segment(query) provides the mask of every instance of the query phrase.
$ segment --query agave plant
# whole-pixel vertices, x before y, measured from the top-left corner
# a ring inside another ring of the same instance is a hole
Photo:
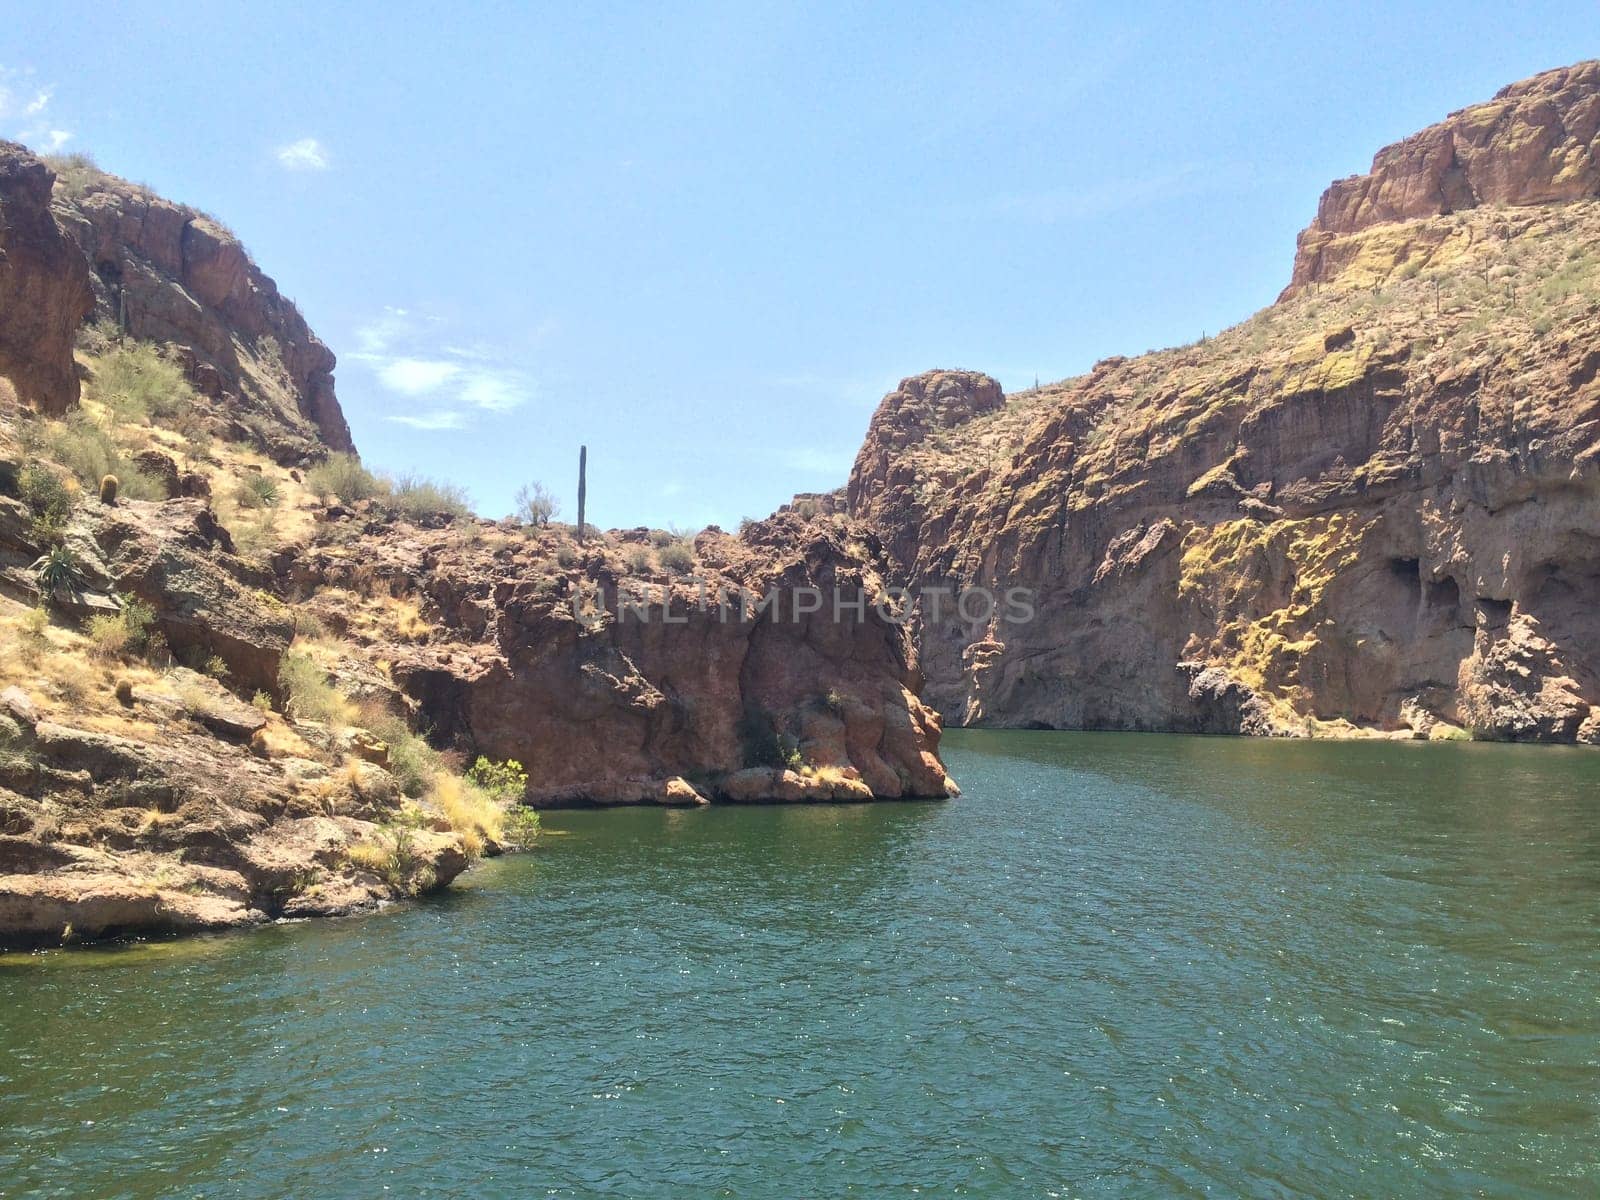
[[[80,592],[83,578],[76,555],[65,545],[55,545],[32,566],[41,596],[55,597],[64,593],[75,596]]]

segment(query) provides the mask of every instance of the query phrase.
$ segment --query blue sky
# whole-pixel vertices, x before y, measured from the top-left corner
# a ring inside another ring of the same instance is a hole
[[[366,460],[388,470],[418,469],[468,485],[481,512],[502,516],[520,482],[547,481],[573,516],[577,444],[590,445],[590,518],[605,525],[735,523],[803,492],[841,484],[876,402],[900,377],[937,366],[985,369],[1013,389],[1079,372],[1100,357],[1192,340],[1268,304],[1287,280],[1295,239],[1331,178],[1365,170],[1375,149],[1537,70],[1600,54],[1593,4],[1247,5],[771,5],[600,5],[327,5],[49,4],[11,10],[0,38],[0,131],[43,149],[55,142],[226,220],[339,356],[338,391]]]

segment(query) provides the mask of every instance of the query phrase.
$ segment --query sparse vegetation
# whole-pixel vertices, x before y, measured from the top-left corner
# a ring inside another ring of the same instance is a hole
[[[630,573],[640,575],[653,573],[655,569],[655,557],[648,546],[639,545],[629,548],[624,555],[624,560]]]
[[[117,341],[93,363],[93,394],[122,422],[141,424],[151,420],[171,418],[188,409],[196,401],[196,395],[179,365],[164,356],[154,343],[126,339]]]
[[[246,472],[240,481],[235,494],[236,501],[242,509],[259,509],[276,507],[281,499],[277,483],[268,475],[261,472]]]
[[[662,568],[674,574],[682,575],[690,572],[693,568],[695,559],[692,548],[683,541],[674,541],[661,548],[657,555]]]
[[[442,516],[453,519],[471,516],[471,508],[466,490],[458,485],[433,480],[407,472],[394,480],[389,498],[395,509],[405,516],[414,519]]]
[[[359,459],[350,454],[336,453],[310,469],[306,476],[306,486],[315,495],[324,500],[335,499],[345,504],[352,504],[377,497],[387,491],[382,480],[362,465]]]
[[[60,473],[52,466],[37,462],[29,462],[18,475],[18,489],[20,497],[34,515],[34,534],[40,541],[51,542],[58,540],[63,527],[70,516],[73,505],[73,494]]]
[[[142,654],[148,649],[151,630],[155,620],[154,610],[140,600],[129,600],[116,615],[96,615],[86,623],[85,633],[90,643],[91,652],[102,659],[113,660],[129,654]]]
[[[41,597],[51,599],[66,595],[76,595],[81,591],[83,579],[78,557],[64,544],[51,547],[34,565],[35,579]]]
[[[536,844],[542,832],[542,825],[540,815],[536,810],[520,804],[513,807],[506,813],[503,830],[503,840],[510,848],[526,850]]]
[[[495,799],[504,803],[519,802],[525,794],[528,783],[527,773],[520,762],[510,759],[497,763],[480,755],[467,773],[467,780]]]
[[[334,686],[326,671],[308,654],[291,649],[284,657],[280,669],[280,685],[287,697],[286,711],[295,718],[334,723],[351,724],[357,713],[354,704]]]
[[[515,497],[515,516],[520,522],[540,526],[548,525],[549,521],[559,513],[559,503],[552,492],[537,480],[520,487]]]

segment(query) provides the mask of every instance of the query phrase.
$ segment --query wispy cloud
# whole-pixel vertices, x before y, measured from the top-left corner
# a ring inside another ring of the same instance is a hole
[[[410,396],[419,396],[434,393],[463,371],[459,364],[446,361],[401,357],[384,362],[376,368],[380,381],[389,389]]]
[[[464,421],[461,413],[451,410],[436,410],[413,415],[391,415],[387,417],[389,421],[419,430],[430,431],[457,430],[463,427]]]
[[[498,414],[513,411],[530,401],[537,392],[536,382],[527,371],[510,365],[507,353],[481,343],[466,343],[450,338],[447,322],[392,306],[356,330],[357,352],[347,356],[369,368],[380,387],[404,400],[426,403],[421,411],[390,414],[387,419],[415,429],[438,431],[466,428],[477,414]]]
[[[55,91],[54,85],[38,85],[30,68],[19,69],[0,67],[0,121],[5,123],[8,135],[40,151],[51,153],[59,152],[74,136],[50,110]]]
[[[315,137],[306,137],[280,147],[274,153],[281,167],[291,171],[320,171],[328,169],[330,165],[330,159],[326,148]]]

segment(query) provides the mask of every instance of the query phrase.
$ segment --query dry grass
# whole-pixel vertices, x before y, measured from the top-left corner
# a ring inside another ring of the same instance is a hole
[[[505,819],[504,810],[485,793],[460,777],[448,774],[439,774],[434,781],[426,799],[439,810],[459,837],[468,856],[475,858],[482,854],[488,841],[502,841]]]

